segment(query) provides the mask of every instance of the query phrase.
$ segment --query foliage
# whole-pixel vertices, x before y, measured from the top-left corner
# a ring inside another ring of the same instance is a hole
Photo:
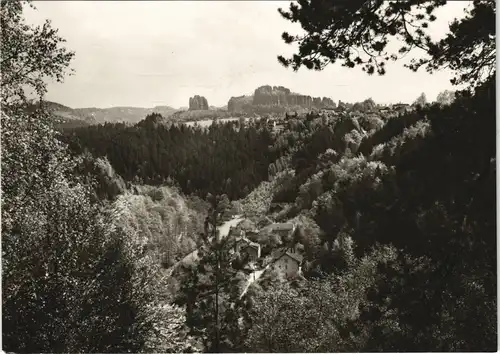
[[[458,75],[454,78],[453,83],[467,83],[476,85],[493,76],[495,68],[495,19],[496,7],[493,1],[474,1],[472,10],[463,19],[454,21],[443,39],[434,42],[429,35],[429,24],[436,20],[435,10],[448,2],[444,0],[414,0],[405,2],[376,0],[370,1],[359,0],[342,3],[335,3],[319,0],[301,0],[297,4],[291,3],[288,11],[279,8],[280,15],[292,22],[299,22],[305,31],[304,35],[291,35],[284,31],[282,37],[286,44],[298,44],[298,52],[290,58],[278,57],[280,63],[297,71],[303,65],[310,69],[320,70],[330,63],[342,62],[342,66],[352,68],[359,65],[369,74],[377,73],[383,75],[386,71],[386,63],[400,59],[415,48],[423,50],[427,55],[420,59],[414,59],[406,66],[415,71],[424,66],[430,72],[449,65]],[[391,38],[403,43],[397,51],[389,49]]]
[[[41,26],[31,26],[26,23],[22,14],[23,6],[26,2],[19,0],[1,0],[0,21],[2,29],[1,53],[3,53],[1,63],[2,80],[0,85],[2,93],[1,104],[5,107],[25,103],[28,95],[32,92],[39,96],[43,96],[46,92],[46,79],[51,78],[61,82],[67,72],[68,66],[74,55],[63,46],[65,40],[59,36],[48,20]],[[32,3],[27,3],[33,7]]]
[[[382,248],[375,250],[369,255],[361,259],[356,259],[345,273],[337,275],[332,275],[322,279],[309,280],[304,285],[294,288],[287,283],[276,283],[266,291],[257,293],[250,311],[251,326],[245,343],[249,352],[289,352],[293,351],[314,352],[362,351],[370,336],[371,325],[367,323],[359,323],[361,312],[358,310],[367,304],[367,294],[369,289],[376,284],[379,277],[378,272],[378,266],[389,262],[395,258],[396,254],[395,250],[391,248]]]
[[[285,116],[284,131],[272,135],[263,122],[249,122],[235,130],[235,124],[214,124],[206,130],[172,125],[157,114],[134,126],[112,124],[76,129],[60,137],[51,127],[50,117],[42,110],[27,113],[12,103],[28,103],[22,87],[28,86],[43,95],[45,77],[61,78],[72,55],[60,46],[61,40],[49,26],[34,31],[23,25],[20,2],[2,3],[2,26],[7,25],[2,50],[14,57],[19,49],[36,52],[37,64],[22,55],[11,64],[1,60],[8,73],[2,79],[2,103],[8,103],[8,115],[2,114],[2,222],[4,345],[8,351],[48,352],[229,351],[492,351],[497,345],[496,311],[495,114],[493,60],[495,4],[475,0],[469,16],[450,25],[450,31],[442,41],[433,44],[424,31],[436,8],[445,4],[442,0],[401,2],[357,1],[341,4],[302,0],[283,16],[302,24],[306,34],[302,39],[284,35],[286,41],[299,43],[299,55],[284,64],[317,68],[342,59],[347,66],[363,65],[367,72],[383,74],[385,62],[398,57],[385,52],[390,37],[402,37],[406,43],[400,54],[420,45],[431,58],[409,64],[414,70],[425,64],[432,71],[447,65],[456,70],[458,82],[470,83],[472,90],[440,94],[437,104],[429,105],[420,97],[413,112],[386,119],[372,112],[378,107],[370,99],[352,105],[338,102],[343,110],[327,118],[313,112],[303,116]],[[216,228],[235,211],[260,217],[256,225],[264,229],[253,238],[261,244],[263,256],[292,241],[305,251],[304,275],[290,282],[269,269],[244,295],[246,259],[235,251],[232,237],[220,238]],[[161,268],[161,262],[168,266],[196,248],[173,305],[166,288],[171,272]],[[291,219],[299,224],[292,237],[282,239],[264,228],[273,219]],[[34,71],[32,76],[13,72],[24,60]],[[63,141],[70,142],[74,153],[85,156],[71,157]],[[356,50],[366,50],[369,59],[355,57]],[[203,197],[183,197],[179,190]],[[230,203],[227,194],[233,199],[247,196],[240,202]],[[141,181],[158,186],[132,185]]]
[[[145,125],[127,126],[123,124],[106,124],[75,129],[65,133],[64,140],[68,142],[75,153],[80,153],[87,149],[96,157],[107,157],[112,166],[126,181],[133,182],[140,178],[145,184],[159,185],[164,183],[170,178],[177,181],[182,191],[187,194],[194,193],[203,198],[209,193],[226,193],[233,200],[244,196],[244,190],[248,192],[268,177],[268,164],[277,158],[279,151],[270,151],[269,146],[273,144],[273,138],[268,130],[260,130],[250,124],[236,131],[231,123],[211,125],[207,131],[197,127],[159,125],[155,126]]]
[[[414,112],[390,118],[381,128],[375,131],[370,135],[362,141],[359,147],[358,152],[366,156],[370,155],[374,147],[380,144],[386,143],[388,141],[392,138],[402,133],[404,129],[414,125],[417,121],[421,119],[421,115]]]
[[[147,342],[155,335],[159,323],[169,321],[161,316],[158,310],[161,299],[158,290],[165,286],[158,267],[119,223],[121,209],[119,204],[107,205],[96,201],[95,169],[102,170],[96,174],[110,179],[111,187],[111,198],[121,191],[123,185],[105,161],[91,161],[88,156],[73,158],[52,127],[52,119],[46,111],[29,106],[26,89],[42,96],[46,91],[45,78],[61,80],[72,57],[71,53],[61,46],[62,40],[48,22],[41,28],[32,28],[26,25],[22,16],[23,3],[19,1],[2,1],[1,18],[3,34],[2,41],[2,177],[2,232],[3,344],[5,350],[15,352],[138,352],[147,349]],[[105,184],[104,194],[110,191]]]
[[[495,41],[496,35],[495,23],[496,13],[496,2],[475,0],[473,6],[462,20],[455,20],[449,25],[450,32],[442,39],[436,43],[428,43],[430,59],[413,60],[409,68],[416,70],[425,64],[428,72],[444,67],[448,67],[458,73],[451,81],[454,84],[468,84],[475,87],[494,78],[496,70],[496,45]]]
[[[400,254],[396,262],[391,262],[379,268],[381,276],[376,286],[369,290],[370,304],[362,309],[361,318],[374,324],[372,336],[367,344],[367,351],[413,350],[422,351],[436,350],[449,351],[476,351],[482,348],[494,348],[496,340],[496,332],[494,316],[485,314],[496,302],[485,294],[484,285],[478,278],[470,278],[459,273],[465,270],[457,263],[448,258],[437,263],[426,257],[415,258],[407,255]],[[478,314],[482,312],[484,317],[467,318],[469,312]]]
[[[242,265],[233,249],[234,245],[231,237],[219,238],[217,227],[224,211],[230,206],[226,196],[217,196],[209,195],[207,198],[211,205],[207,218],[204,237],[204,242],[198,252],[199,262],[188,268],[187,274],[182,283],[180,291],[176,298],[176,303],[186,307],[186,323],[190,329],[190,333],[201,340],[206,351],[212,352],[231,351],[238,351],[242,337],[239,321],[239,310],[245,302],[240,299],[244,277],[239,271]]]
[[[359,102],[355,103],[351,109],[354,111],[367,112],[368,112],[374,109],[376,105],[373,99],[372,98],[368,98],[362,102]]]
[[[304,215],[300,215],[290,221],[297,224],[294,236],[294,241],[299,243],[304,246],[304,250],[305,258],[311,260],[318,259],[320,254],[321,247],[322,231],[312,218]]]
[[[310,180],[301,186],[294,205],[310,209],[322,231],[321,250],[312,256],[308,254],[305,272],[308,277],[317,276],[322,272],[335,273],[348,271],[349,267],[338,252],[339,242],[350,236],[358,246],[352,250],[357,257],[364,255],[375,243],[392,244],[402,251],[398,261],[383,271],[381,283],[372,290],[381,296],[370,299],[365,316],[371,319],[369,323],[359,323],[357,328],[373,328],[376,334],[366,344],[366,351],[437,350],[483,350],[496,346],[495,313],[486,314],[496,303],[495,243],[494,162],[494,82],[489,81],[477,89],[473,95],[463,91],[452,104],[447,106],[431,105],[410,114],[392,118],[382,128],[366,138],[363,143],[379,141],[369,158],[344,155],[335,163],[320,158],[308,173]],[[464,313],[474,313],[482,319],[475,322],[465,317]]]
[[[381,118],[376,115],[363,115],[359,120],[360,125],[364,130],[370,132],[368,133],[372,133],[380,129],[384,126],[384,122]]]
[[[421,93],[421,95],[415,100],[414,105],[418,107],[424,107],[427,103],[427,99],[425,93]]]
[[[265,215],[270,209],[273,196],[275,190],[279,188],[279,186],[287,176],[288,172],[284,171],[275,176],[271,181],[265,181],[261,182],[257,188],[256,188],[243,199],[242,202],[243,209],[245,214],[250,215]]]
[[[93,184],[95,196],[97,200],[113,200],[118,196],[126,191],[127,187],[121,176],[117,174],[109,162],[106,158],[94,158],[87,152],[81,155],[82,162],[77,167],[76,173],[85,178],[87,182]]]
[[[156,325],[156,334],[150,338],[146,344],[146,351],[150,352],[173,353],[189,353],[200,352],[200,343],[194,338],[189,335],[186,327],[185,320],[186,318],[184,309],[176,305],[167,303],[162,305],[161,306],[160,312],[163,319],[168,319],[168,321],[163,321]]]
[[[191,209],[185,199],[174,189],[167,187],[159,187],[143,186],[138,188],[138,194],[134,195],[129,193],[121,194],[116,200],[124,206],[124,212],[120,222],[129,230],[128,234],[136,234],[141,238],[140,242],[144,245],[150,254],[157,262],[167,268],[174,264],[177,260],[194,250],[198,239],[198,234],[203,230],[204,212]]]
[[[383,161],[384,163],[393,165],[397,163],[400,159],[404,159],[404,155],[419,148],[422,142],[429,133],[430,133],[431,129],[429,122],[425,120],[420,120],[414,125],[408,128],[405,128],[402,134],[394,137],[386,143],[377,145],[373,150],[370,159]]]
[[[446,90],[439,93],[436,99],[436,103],[440,104],[441,105],[450,105],[455,99],[455,92],[447,90]]]
[[[148,265],[145,273],[142,258],[135,245],[114,223],[117,215],[104,213],[100,206],[92,202],[90,187],[74,177],[73,172],[77,162],[68,156],[64,147],[55,137],[48,118],[41,112],[35,116],[18,114],[14,117],[4,115],[2,122],[2,240],[4,347],[11,351],[45,352],[49,351],[94,352],[123,352],[140,350],[153,330],[154,315],[149,306],[156,301],[151,285],[153,273]]]

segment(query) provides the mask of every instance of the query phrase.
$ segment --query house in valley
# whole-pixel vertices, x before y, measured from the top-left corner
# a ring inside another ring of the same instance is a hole
[[[235,226],[234,227],[230,227],[230,235],[234,235],[234,237],[238,238],[245,237],[248,232],[253,230],[256,228],[255,223],[247,219],[244,219]]]
[[[243,219],[237,226],[237,228],[244,231],[252,230],[256,228],[256,227],[255,223],[248,219]]]
[[[236,252],[244,253],[248,255],[248,256],[251,261],[255,261],[261,257],[261,249],[260,244],[251,241],[245,237],[240,237],[236,239],[234,248]]]
[[[301,268],[303,257],[294,247],[280,250],[275,255],[272,265],[273,270],[284,274],[288,278],[295,276],[301,272]]]
[[[247,254],[249,258],[250,261],[254,262],[256,261],[260,258],[261,254],[261,248],[259,244],[254,242],[250,242],[242,247],[241,248],[241,252]]]
[[[295,230],[296,226],[294,223],[276,223],[278,224],[273,224],[269,226],[271,233],[275,233],[283,237],[291,236]]]
[[[284,122],[279,122],[281,123],[278,123],[274,125],[273,130],[275,132],[280,132],[284,130],[285,129],[285,125]]]

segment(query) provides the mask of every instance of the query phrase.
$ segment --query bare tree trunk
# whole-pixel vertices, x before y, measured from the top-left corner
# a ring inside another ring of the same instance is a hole
[[[216,298],[215,302],[216,312],[216,342],[215,349],[218,354],[220,352],[219,347],[220,337],[219,316],[219,270],[220,266],[219,259],[219,254],[217,257],[216,282]]]
[[[216,255],[216,259],[217,265],[216,263],[215,285],[216,289],[215,290],[215,303],[216,329],[215,348],[215,352],[220,353],[220,335],[219,312],[219,284],[220,262],[220,249],[216,243],[217,248]],[[217,242],[218,242],[217,237],[217,215],[215,211],[212,218],[213,224],[213,230],[212,228],[213,235],[212,242]]]

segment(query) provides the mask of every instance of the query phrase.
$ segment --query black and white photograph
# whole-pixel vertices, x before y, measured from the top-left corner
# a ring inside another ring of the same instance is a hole
[[[0,0],[1,245],[2,349],[4,353],[221,353],[498,352],[497,251],[496,0],[455,1],[439,0],[68,1]]]

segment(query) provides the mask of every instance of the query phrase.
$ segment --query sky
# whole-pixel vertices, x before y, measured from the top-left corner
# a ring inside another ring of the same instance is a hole
[[[162,104],[177,108],[188,106],[189,97],[200,95],[207,97],[209,105],[225,106],[230,97],[251,94],[259,85],[285,86],[293,92],[312,96],[331,97],[334,101],[357,102],[370,97],[378,103],[412,102],[424,91],[429,100],[434,100],[439,92],[452,88],[450,82],[451,72],[443,71],[430,75],[424,71],[415,73],[405,68],[401,62],[389,63],[385,76],[368,76],[360,68],[348,69],[335,64],[320,72],[310,71],[305,68],[295,72],[280,65],[275,57],[281,54],[286,57],[295,51],[295,47],[284,43],[280,35],[284,31],[294,34],[300,33],[300,27],[282,18],[276,9],[289,7],[286,1],[36,1],[36,11],[27,8],[25,15],[29,24],[41,24],[46,19],[50,19],[52,24],[67,41],[66,46],[76,53],[71,66],[76,72],[62,83],[49,82],[47,99],[73,108],[92,107],[106,108],[116,106],[155,107]],[[438,20],[431,27],[433,37],[438,38],[446,33],[450,22],[457,17],[461,17],[469,2],[453,1],[437,11]]]

